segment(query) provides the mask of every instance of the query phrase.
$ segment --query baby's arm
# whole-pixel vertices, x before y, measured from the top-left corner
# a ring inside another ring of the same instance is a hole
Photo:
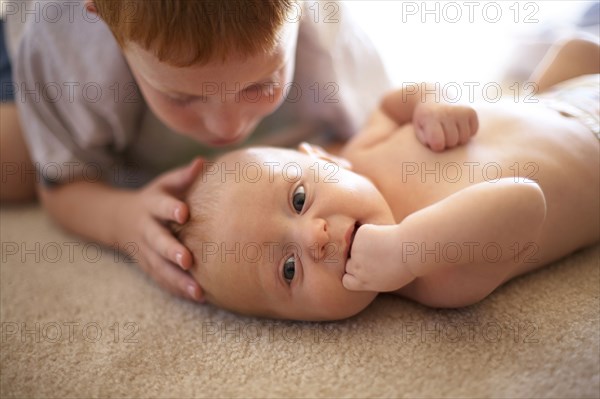
[[[438,87],[425,83],[413,84],[385,96],[382,102],[382,110],[400,125],[413,122],[415,133],[420,142],[434,151],[440,151],[467,143],[478,130],[478,119],[475,110],[470,106],[448,103],[442,96]]]
[[[478,131],[478,119],[475,110],[468,106],[447,103],[439,95],[435,94],[435,88],[425,83],[409,85],[403,88],[390,92],[382,99],[380,107],[372,114],[367,123],[346,147],[345,151],[349,151],[357,148],[366,149],[388,138],[399,126],[409,123],[413,123],[416,136],[422,144],[429,147],[434,151],[440,151],[464,144]]]
[[[432,205],[410,215],[397,225],[385,226],[363,225],[357,231],[343,281],[346,289],[385,292],[398,290],[417,278],[423,277],[449,266],[456,268],[466,265],[482,265],[483,272],[498,273],[490,265],[485,253],[481,251],[482,245],[489,243],[501,248],[502,259],[494,259],[494,263],[501,264],[515,255],[513,248],[523,248],[537,238],[544,220],[546,208],[544,196],[539,186],[530,180],[506,178],[493,183],[484,182],[466,188]],[[441,249],[457,245],[461,248],[478,248],[472,251],[464,250],[452,256],[452,262],[444,262],[445,257],[440,256]]]

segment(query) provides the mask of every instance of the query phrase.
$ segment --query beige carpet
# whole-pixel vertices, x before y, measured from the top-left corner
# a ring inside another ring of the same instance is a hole
[[[166,397],[175,398],[208,397],[600,397],[599,309],[600,275],[598,246],[575,254],[554,265],[509,283],[478,305],[458,310],[430,310],[394,296],[380,296],[364,313],[343,322],[319,324],[283,322],[243,318],[206,306],[194,305],[164,293],[134,265],[119,260],[111,250],[98,253],[97,248],[59,230],[37,206],[0,209],[1,257],[1,397]]]

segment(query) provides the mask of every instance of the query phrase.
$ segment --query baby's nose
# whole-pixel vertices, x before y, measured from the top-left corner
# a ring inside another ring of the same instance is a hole
[[[323,261],[330,243],[330,239],[327,222],[323,219],[315,219],[310,222],[308,226],[305,226],[305,233],[303,239],[305,248],[312,257],[315,262]]]

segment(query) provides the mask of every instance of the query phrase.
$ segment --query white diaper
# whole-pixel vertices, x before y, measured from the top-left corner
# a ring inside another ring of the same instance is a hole
[[[550,91],[541,94],[539,97],[546,105],[566,116],[575,118],[588,127],[596,136],[600,141],[600,74],[592,74],[578,77],[561,83],[552,87]]]

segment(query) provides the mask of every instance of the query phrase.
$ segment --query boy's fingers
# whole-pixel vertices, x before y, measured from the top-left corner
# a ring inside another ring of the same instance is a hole
[[[186,270],[191,267],[191,256],[186,248],[164,227],[157,223],[152,223],[144,230],[144,238],[152,250],[156,252],[166,259],[176,264],[180,267]]]
[[[188,216],[188,208],[185,203],[170,195],[163,193],[161,193],[156,196],[156,200],[149,203],[149,210],[152,216],[162,221],[174,221],[180,224],[186,223]]]
[[[164,281],[171,287],[171,291],[177,295],[188,298],[194,301],[201,301],[202,299],[201,290],[198,283],[193,278],[191,275],[183,271],[174,265],[167,263],[161,268],[160,273]]]
[[[190,299],[194,301],[201,302],[203,301],[202,293],[198,283],[193,278],[191,275],[183,271],[173,264],[162,259],[158,254],[155,254],[148,260],[152,263],[150,272],[153,278],[164,288],[176,295]]]
[[[204,162],[204,158],[197,157],[192,162],[187,165],[165,173],[159,177],[158,177],[156,181],[159,186],[167,190],[179,191],[188,187],[194,180],[202,169],[202,166]]]

